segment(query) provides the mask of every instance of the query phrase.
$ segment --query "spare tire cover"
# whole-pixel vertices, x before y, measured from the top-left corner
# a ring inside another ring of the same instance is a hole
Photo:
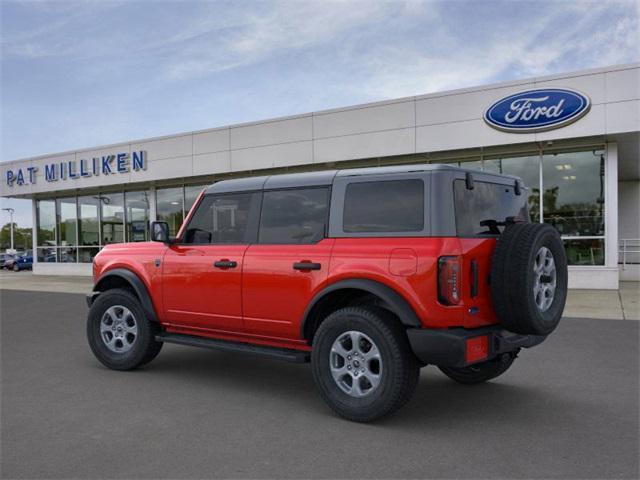
[[[491,270],[491,292],[494,309],[499,320],[506,329],[515,333],[539,335],[548,335],[556,328],[562,315],[566,301],[568,276],[566,253],[558,231],[549,225],[533,223],[520,223],[507,226],[499,239],[493,254]]]

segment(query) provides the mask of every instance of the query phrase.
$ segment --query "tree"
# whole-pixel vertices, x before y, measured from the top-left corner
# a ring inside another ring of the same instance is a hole
[[[32,247],[32,228],[20,228],[14,221],[14,248],[19,249],[30,250]],[[6,223],[0,230],[0,248],[4,250],[10,248],[10,223]]]

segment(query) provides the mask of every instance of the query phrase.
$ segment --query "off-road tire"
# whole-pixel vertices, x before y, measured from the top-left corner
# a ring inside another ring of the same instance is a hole
[[[491,291],[493,305],[497,316],[501,323],[507,330],[521,334],[548,335],[558,326],[566,301],[568,275],[566,253],[558,231],[550,225],[535,223],[521,223],[508,226],[499,238],[492,258],[491,277]],[[547,310],[543,311],[537,306],[534,291],[535,276],[533,271],[536,256],[542,246],[551,251],[555,265],[555,287],[553,301]]]
[[[438,367],[446,376],[459,383],[469,385],[483,383],[499,376],[506,372],[513,363],[517,355],[517,351],[500,355],[494,359],[484,362],[460,368],[450,367]]]
[[[137,297],[129,291],[124,289],[111,289],[100,294],[91,306],[87,320],[87,337],[91,350],[99,361],[110,369],[119,370],[131,370],[147,364],[157,356],[164,344],[155,340],[155,336],[160,330],[159,324],[149,320]],[[121,305],[129,309],[134,316],[137,326],[137,336],[130,350],[123,353],[117,353],[109,350],[102,339],[100,331],[100,323],[107,309],[115,305]]]
[[[322,322],[313,339],[312,368],[315,382],[321,397],[336,414],[351,421],[362,422],[371,422],[395,411],[409,401],[418,383],[420,367],[410,347],[404,327],[394,315],[382,308],[369,306],[346,307],[335,311]],[[355,398],[342,391],[335,382],[330,371],[330,351],[335,340],[341,335],[349,331],[362,332],[373,340],[380,352],[383,366],[380,383],[376,389],[367,396],[360,398]]]

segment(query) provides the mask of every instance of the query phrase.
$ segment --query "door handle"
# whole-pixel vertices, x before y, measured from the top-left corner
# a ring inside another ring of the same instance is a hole
[[[293,263],[293,269],[298,270],[306,271],[313,270],[320,270],[321,268],[321,264],[319,263],[315,263],[307,261],[302,261],[304,262],[297,262]]]
[[[236,268],[237,266],[237,262],[235,261],[224,260],[220,260],[213,263],[214,267],[224,269],[232,268]]]

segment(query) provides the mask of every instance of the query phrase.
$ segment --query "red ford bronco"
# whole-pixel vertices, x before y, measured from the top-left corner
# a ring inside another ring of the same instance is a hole
[[[169,237],[167,223],[153,222],[151,242],[107,245],[94,259],[94,290],[88,297],[87,336],[94,355],[109,368],[126,371],[147,364],[157,355],[165,342],[267,356],[297,362],[310,362],[319,394],[336,413],[353,421],[369,422],[397,409],[409,400],[418,382],[420,368],[431,364],[458,383],[475,384],[497,377],[510,368],[520,349],[538,345],[558,326],[567,294],[567,261],[559,233],[551,226],[529,222],[526,189],[519,178],[438,165],[411,165],[244,178],[218,182],[203,190],[175,239]]]

